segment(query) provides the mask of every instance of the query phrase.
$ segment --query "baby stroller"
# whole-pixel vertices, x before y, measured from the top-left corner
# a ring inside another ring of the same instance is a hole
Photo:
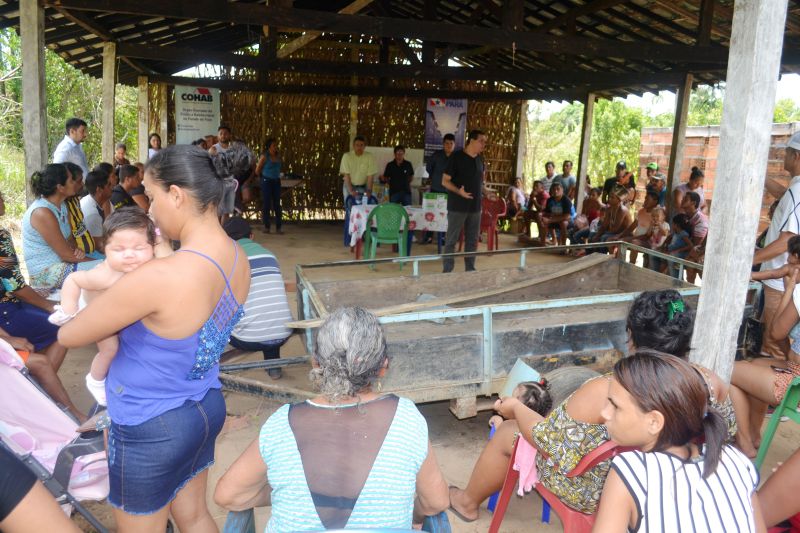
[[[94,432],[76,434],[78,424],[70,415],[60,409],[57,405],[30,377],[22,359],[6,341],[0,339],[0,444],[10,451],[35,473],[68,515],[74,510],[80,514],[100,533],[107,531],[97,519],[78,502],[85,500],[102,500],[107,497],[109,489],[107,462],[102,433]]]

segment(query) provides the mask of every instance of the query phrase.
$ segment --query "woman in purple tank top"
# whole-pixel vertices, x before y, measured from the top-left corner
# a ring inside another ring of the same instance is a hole
[[[151,203],[151,213],[164,236],[181,242],[181,250],[169,257],[151,261],[127,275],[91,303],[59,332],[59,340],[67,347],[83,346],[117,333],[121,344],[107,376],[106,390],[110,420],[108,455],[111,488],[109,496],[119,531],[163,531],[170,513],[182,531],[202,532],[218,530],[206,506],[207,469],[213,463],[215,439],[225,420],[225,407],[218,378],[218,359],[236,322],[240,319],[250,283],[249,266],[243,251],[221,230],[216,211],[224,186],[206,152],[194,146],[170,146],[152,157],[145,168],[144,184]]]

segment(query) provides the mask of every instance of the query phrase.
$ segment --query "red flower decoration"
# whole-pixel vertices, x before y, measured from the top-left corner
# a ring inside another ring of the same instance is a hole
[[[416,221],[413,221],[413,220],[409,222],[409,228],[408,226],[409,231],[411,231],[415,230],[417,225]]]
[[[435,218],[435,214],[432,212],[426,212],[424,216],[425,216],[425,218],[428,222],[432,222]]]
[[[362,217],[362,216],[360,213],[356,213],[356,217],[354,218],[358,219],[361,219]]]

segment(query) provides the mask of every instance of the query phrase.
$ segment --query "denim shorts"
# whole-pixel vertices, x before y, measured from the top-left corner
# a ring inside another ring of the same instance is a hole
[[[226,410],[223,395],[219,389],[210,389],[200,401],[187,400],[182,406],[168,411],[139,425],[119,425],[112,422],[109,433],[108,452],[110,491],[108,500],[111,505],[130,514],[145,515],[155,513],[170,503],[181,489],[195,476],[214,463],[215,440],[225,422]]]

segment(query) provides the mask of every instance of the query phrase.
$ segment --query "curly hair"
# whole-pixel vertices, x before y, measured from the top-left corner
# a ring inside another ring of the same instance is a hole
[[[627,316],[627,327],[630,332],[632,341],[637,348],[647,348],[683,358],[688,354],[692,335],[695,315],[694,310],[686,303],[678,292],[672,289],[642,292],[633,302]],[[674,310],[670,318],[670,309]]]
[[[310,378],[322,395],[332,400],[342,397],[355,397],[369,390],[378,377],[388,358],[384,331],[376,316],[361,307],[343,307],[331,313],[320,327],[316,335],[313,359],[317,363],[310,373]]]

